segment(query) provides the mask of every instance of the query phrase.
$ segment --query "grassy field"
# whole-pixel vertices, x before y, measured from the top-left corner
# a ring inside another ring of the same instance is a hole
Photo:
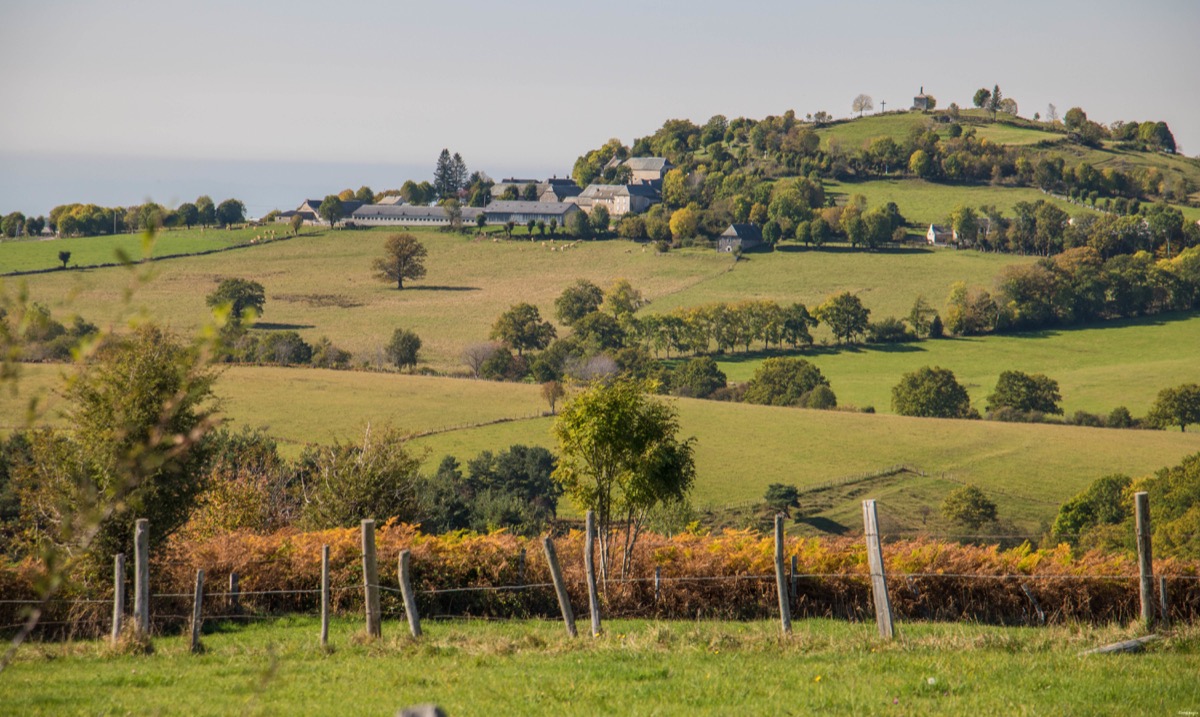
[[[761,298],[817,304],[831,294],[845,290],[860,292],[868,307],[882,315],[905,315],[918,294],[943,297],[954,278],[987,285],[1004,265],[1031,260],[1013,256],[914,250],[883,254],[852,251],[839,247],[807,251],[794,247],[734,264],[728,256],[706,249],[678,250],[662,255],[626,241],[585,242],[557,252],[537,241],[480,241],[429,231],[418,233],[429,250],[427,277],[402,291],[373,278],[371,265],[389,231],[333,232],[219,254],[175,259],[150,266],[155,278],[137,290],[132,308],[124,303],[130,275],[123,267],[60,272],[26,278],[33,299],[49,306],[65,318],[75,312],[102,326],[138,307],[183,332],[193,332],[209,315],[204,299],[222,277],[251,277],[264,285],[267,298],[261,329],[296,329],[310,342],[324,335],[355,354],[358,361],[383,363],[382,347],[396,327],[413,328],[423,340],[422,360],[442,370],[464,370],[459,359],[465,346],[486,340],[498,314],[524,300],[539,306],[545,318],[553,317],[553,300],[579,277],[607,287],[615,278],[627,278],[650,299],[652,312],[713,301]]]
[[[124,251],[131,259],[138,260],[145,256],[142,234],[120,234],[113,236],[79,237],[55,239],[40,239],[0,242],[0,274],[16,271],[38,270],[62,266],[57,256],[60,251],[69,251],[71,255],[68,265],[72,269],[116,262],[117,250]],[[253,227],[225,230],[216,228],[167,230],[158,233],[150,256],[184,255],[248,244],[253,239],[273,230],[281,237],[289,231],[284,224],[276,227]]]
[[[877,137],[889,137],[900,143],[906,142],[914,127],[934,129],[944,138],[948,137],[948,124],[936,123],[931,116],[917,112],[893,113],[871,115],[819,129],[816,133],[822,138],[822,146],[827,149],[832,141],[851,151],[861,148]],[[978,111],[964,111],[964,115],[979,137],[999,144],[1030,145],[1040,142],[1062,140],[1064,135],[1034,128],[990,122],[975,124],[983,119],[983,113]]]
[[[1006,216],[1011,216],[1013,207],[1019,202],[1049,201],[1072,215],[1093,211],[1069,203],[1030,187],[997,187],[989,185],[931,183],[920,179],[888,179],[857,182],[826,181],[826,190],[836,196],[862,195],[867,198],[869,206],[878,206],[890,201],[895,202],[914,230],[923,235],[931,223],[945,223],[953,210],[960,204],[976,208],[986,205],[994,205]]]
[[[1082,650],[1132,636],[1131,630],[1115,626],[1093,627],[1006,628],[935,623],[902,624],[895,642],[879,641],[873,624],[798,620],[790,637],[780,637],[776,623],[610,621],[601,637],[566,638],[560,624],[548,621],[479,622],[426,621],[421,641],[403,637],[398,622],[386,622],[384,639],[370,644],[354,637],[362,629],[359,620],[334,620],[328,653],[318,648],[316,620],[299,617],[240,627],[219,627],[203,637],[204,654],[190,655],[182,638],[158,638],[153,656],[114,655],[100,642],[27,645],[0,678],[0,703],[9,714],[329,715],[334,714],[393,715],[403,706],[434,701],[452,715],[743,714],[1185,714],[1200,707],[1200,683],[1195,678],[1197,629],[1188,626],[1140,655],[1077,656]]]
[[[721,507],[759,499],[769,483],[790,483],[805,487],[898,464],[914,464],[931,476],[949,476],[927,495],[900,491],[885,506],[898,517],[923,504],[934,507],[954,481],[974,483],[994,494],[1003,515],[1030,531],[1054,518],[1058,505],[1099,477],[1117,472],[1141,476],[1200,450],[1200,433],[1118,430],[979,421],[953,421],[840,411],[815,411],[675,398],[684,435],[696,437],[697,479],[693,497],[696,507]],[[446,453],[464,462],[484,450],[496,451],[518,443],[554,448],[550,417],[534,417],[546,409],[537,386],[423,376],[291,368],[237,367],[226,369],[216,388],[231,426],[265,426],[282,441],[284,453],[294,457],[305,443],[356,439],[365,427],[391,425],[410,433],[433,433],[411,441],[431,473]],[[26,366],[21,397],[0,396],[1,429],[16,428],[25,395],[54,386],[61,369],[54,367]],[[857,500],[849,494],[827,509],[837,512]],[[53,421],[59,404],[50,392],[46,415]],[[836,373],[830,377],[840,397],[846,391]],[[1110,367],[1108,380],[1116,380],[1121,373]],[[921,484],[915,477],[899,488]]]
[[[1107,413],[1122,404],[1136,415],[1144,415],[1162,388],[1189,382],[1200,382],[1200,365],[1196,358],[1196,347],[1200,345],[1200,315],[1174,314],[1165,316],[1117,321],[1082,327],[1055,329],[1005,336],[967,337],[889,346],[866,346],[849,349],[819,348],[800,354],[818,366],[830,381],[841,403],[857,406],[872,406],[878,411],[891,412],[891,390],[902,374],[929,364],[951,369],[970,392],[974,406],[981,412],[1002,370],[1045,373],[1059,382],[1067,414],[1079,410]],[[762,360],[764,353],[718,355],[717,362],[731,381],[748,381]]]
[[[698,473],[692,501],[699,507],[719,507],[758,499],[771,482],[804,487],[901,463],[914,464],[931,476],[948,475],[950,481],[936,484],[932,502],[902,489],[886,507],[896,515],[911,514],[918,505],[935,505],[954,480],[975,483],[996,497],[1003,515],[1029,531],[1054,518],[1058,505],[1102,475],[1118,472],[1141,476],[1200,450],[1200,432],[1130,431],[1059,426],[910,418],[889,415],[779,408],[677,398],[683,435],[695,437]],[[228,369],[216,386],[231,425],[265,426],[283,441],[285,454],[295,457],[304,443],[354,439],[367,426],[393,425],[411,433],[438,431],[411,442],[431,473],[445,454],[464,461],[484,450],[501,450],[516,443],[554,448],[550,417],[530,418],[545,409],[536,386],[393,374],[249,367]],[[17,428],[23,396],[55,384],[58,367],[26,367],[22,397],[0,396],[0,415],[6,416],[2,429]],[[828,508],[836,511],[856,502],[853,495]],[[52,420],[57,408],[51,399],[47,414]],[[837,376],[832,376],[835,389],[842,391]]]

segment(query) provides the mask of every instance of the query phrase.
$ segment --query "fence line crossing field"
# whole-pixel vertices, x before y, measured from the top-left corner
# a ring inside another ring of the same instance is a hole
[[[187,636],[156,638],[153,656],[120,655],[98,641],[26,644],[0,681],[0,702],[10,714],[335,714],[352,709],[361,714],[390,715],[407,705],[434,701],[453,715],[521,713],[529,715],[779,713],[1052,714],[1068,709],[1075,714],[1177,714],[1200,705],[1200,683],[1195,679],[1193,657],[1200,634],[1188,626],[1139,655],[1079,655],[1081,651],[1133,635],[1122,626],[1013,628],[937,623],[900,624],[895,642],[879,640],[873,624],[814,619],[796,621],[791,637],[780,637],[777,622],[670,622],[617,620],[606,623],[602,636],[569,639],[556,621],[425,621],[422,640],[409,639],[402,619],[386,618],[381,641],[362,640],[360,619],[334,619],[328,652],[318,647],[318,621],[304,616],[242,624],[208,624],[201,655],[190,654]]]

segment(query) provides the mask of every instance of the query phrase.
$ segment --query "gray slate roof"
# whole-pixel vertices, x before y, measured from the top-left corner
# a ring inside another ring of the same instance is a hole
[[[362,206],[352,213],[349,218],[363,220],[370,219],[374,220],[389,219],[396,221],[426,219],[446,219],[446,214],[444,208],[440,206],[391,205],[374,204]],[[474,220],[483,210],[476,207],[462,207],[462,217],[464,221]]]
[[[573,209],[579,209],[575,204],[559,202],[548,202],[513,200],[492,201],[485,209],[489,213],[514,213],[558,215],[562,215]]]
[[[719,236],[730,238],[739,238],[745,241],[751,241],[762,242],[762,237],[761,229],[757,225],[745,223],[733,223]]]
[[[665,158],[659,157],[638,157],[626,160],[624,164],[634,171],[664,171],[673,165]]]

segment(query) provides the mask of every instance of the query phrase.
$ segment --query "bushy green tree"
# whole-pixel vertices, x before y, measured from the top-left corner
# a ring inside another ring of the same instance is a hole
[[[573,326],[580,319],[590,313],[598,310],[603,302],[604,296],[602,289],[595,284],[585,279],[578,279],[574,284],[566,288],[555,301],[556,316],[561,323],[567,326]]]
[[[343,216],[344,212],[342,201],[337,195],[327,195],[318,207],[318,213],[321,218],[326,220],[332,228]]]
[[[778,406],[791,406],[800,405],[802,398],[819,386],[829,386],[828,381],[817,367],[804,359],[781,357],[774,357],[763,360],[751,379],[745,393],[745,401],[751,403]]]
[[[997,510],[996,504],[990,499],[977,487],[968,485],[956,489],[950,492],[942,502],[941,511],[944,517],[951,522],[961,525],[972,531],[976,531],[985,524],[996,520]]]
[[[1010,370],[1001,373],[993,393],[988,396],[986,410],[990,412],[1005,407],[1026,413],[1033,412],[1048,414],[1063,415],[1063,410],[1060,405],[1061,395],[1059,391],[1058,382],[1042,374],[1029,374],[1019,371]]]
[[[234,199],[228,199],[221,202],[215,209],[215,218],[218,224],[222,226],[226,226],[245,222],[245,206],[240,200]]]
[[[384,256],[375,260],[373,265],[378,279],[396,283],[398,289],[402,290],[404,279],[415,280],[423,278],[426,274],[425,260],[427,256],[427,249],[415,236],[409,233],[388,235],[384,245]]]
[[[1075,543],[1088,531],[1098,526],[1120,524],[1129,517],[1130,507],[1125,494],[1133,481],[1128,476],[1113,474],[1097,479],[1085,490],[1064,503],[1060,508],[1053,524],[1052,532],[1055,539]]]
[[[398,368],[415,367],[418,361],[418,353],[422,344],[421,340],[414,331],[397,327],[386,347],[385,351],[388,357]]]
[[[628,572],[637,539],[651,511],[661,505],[686,500],[695,477],[692,439],[680,440],[678,420],[673,406],[648,397],[647,390],[651,387],[641,382],[619,379],[609,383],[595,383],[570,400],[559,414],[552,429],[558,443],[560,460],[553,476],[580,509],[595,510],[598,527],[602,573],[606,578],[611,574],[612,542],[618,521],[625,525],[622,555],[622,576]]]
[[[216,289],[206,297],[206,304],[211,307],[229,306],[230,311],[228,321],[230,325],[239,326],[256,319],[263,314],[265,303],[265,291],[263,285],[250,279],[230,278],[221,280]]]
[[[677,368],[671,377],[671,388],[674,395],[697,398],[705,398],[717,390],[727,386],[727,377],[720,369],[715,361],[711,357],[705,356],[691,359]]]
[[[1164,389],[1160,391],[1148,415],[1149,423],[1164,428],[1178,425],[1183,433],[1190,424],[1200,423],[1200,384],[1191,383]]]
[[[857,337],[861,337],[868,330],[870,310],[866,309],[858,297],[847,291],[829,298],[814,310],[814,316],[828,326],[839,343],[853,342]]]
[[[95,558],[94,566],[104,567],[118,551],[132,554],[133,521],[139,517],[151,520],[151,545],[160,545],[185,523],[204,485],[208,450],[203,438],[215,424],[212,388],[216,376],[200,346],[186,345],[157,326],[145,325],[122,337],[108,337],[91,362],[70,378],[65,393],[70,434],[44,428],[30,434],[29,461],[21,466],[16,477],[27,538],[57,546],[69,553],[81,548]]]
[[[965,388],[958,383],[952,371],[938,367],[925,366],[914,372],[904,374],[901,380],[892,390],[892,405],[897,414],[908,416],[951,418],[967,418],[972,416],[969,396]]]
[[[768,507],[777,512],[781,512],[790,517],[792,508],[800,508],[799,491],[795,485],[774,483],[768,486],[764,496],[764,501]]]
[[[515,305],[499,316],[492,328],[491,337],[504,343],[517,350],[519,356],[526,350],[542,350],[556,337],[557,333],[553,325],[547,321],[543,321],[536,306],[523,302]]]
[[[420,461],[405,448],[401,434],[394,429],[374,430],[368,426],[361,441],[353,443],[339,441],[327,446],[311,446],[305,449],[300,461],[304,474],[303,487],[304,501],[301,513],[301,525],[312,530],[356,526],[363,519],[372,518],[382,522],[393,518],[407,522],[413,522],[419,515],[418,489]]]

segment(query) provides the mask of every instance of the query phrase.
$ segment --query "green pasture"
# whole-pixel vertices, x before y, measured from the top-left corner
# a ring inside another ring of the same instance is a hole
[[[895,202],[903,215],[916,232],[923,236],[930,223],[945,224],[951,212],[960,204],[977,209],[985,205],[993,205],[1006,216],[1011,216],[1013,207],[1019,202],[1034,202],[1042,200],[1052,203],[1072,215],[1094,211],[1067,202],[1033,188],[996,186],[985,184],[950,184],[934,183],[919,179],[885,179],[859,182],[841,182],[830,180],[825,181],[826,191],[834,195],[848,197],[858,193],[867,198],[869,207],[879,206],[890,201]]]
[[[284,223],[267,227],[250,227],[233,229],[205,228],[166,230],[158,232],[152,246],[148,247],[141,233],[104,236],[0,241],[0,274],[62,267],[58,252],[67,251],[72,253],[67,268],[74,269],[118,262],[117,251],[123,251],[130,259],[137,261],[149,256],[154,257],[184,255],[248,244],[257,237],[266,238],[269,231],[274,231],[279,238],[291,233]]]
[[[947,295],[953,281],[964,280],[973,285],[992,286],[995,278],[1005,266],[1034,261],[1030,257],[962,251],[916,248],[871,252],[836,246],[814,249],[785,243],[774,253],[748,253],[731,270],[666,296],[656,298],[643,312],[663,313],[676,308],[719,302],[766,299],[785,304],[799,301],[813,309],[831,295],[847,291],[856,294],[877,317],[907,315],[919,294],[936,303]],[[823,327],[818,327],[818,338],[825,336]]]
[[[775,622],[663,622],[620,620],[605,622],[602,636],[569,638],[555,621],[425,621],[422,639],[408,639],[400,622],[387,620],[382,640],[363,641],[358,619],[338,619],[331,624],[330,651],[319,648],[315,618],[291,618],[239,626],[213,625],[203,637],[204,653],[192,655],[182,637],[157,637],[154,655],[115,655],[102,641],[26,644],[0,678],[0,701],[6,713],[26,715],[160,714],[165,715],[393,715],[406,706],[433,701],[452,715],[743,714],[1165,714],[1185,714],[1200,705],[1200,683],[1195,679],[1196,629],[1185,626],[1139,655],[1078,655],[1081,651],[1134,635],[1123,626],[1014,628],[938,623],[901,624],[896,641],[880,641],[873,624],[798,619],[791,637],[781,637]]]
[[[851,151],[861,148],[877,137],[889,137],[900,143],[906,142],[914,127],[939,131],[943,138],[947,137],[948,123],[935,122],[933,116],[917,112],[894,113],[869,115],[815,130],[822,140],[822,146],[827,149],[832,141]],[[1047,131],[1031,126],[1023,126],[999,122],[994,123],[980,111],[963,111],[964,123],[976,131],[977,136],[999,144],[1030,145],[1045,141],[1057,141],[1063,139],[1064,135]]]
[[[697,507],[721,507],[759,499],[770,483],[789,483],[804,487],[897,464],[912,464],[933,476],[977,484],[994,495],[1004,516],[1031,530],[1054,517],[1058,505],[1098,477],[1117,471],[1141,476],[1200,450],[1200,433],[1096,429],[1062,426],[914,418],[840,411],[819,411],[672,398],[678,408],[683,436],[694,437],[698,474],[692,500]],[[556,448],[550,432],[552,417],[531,417],[546,409],[535,386],[381,373],[245,367],[228,369],[215,387],[230,425],[264,426],[282,439],[285,453],[295,456],[303,443],[356,439],[367,426],[392,425],[409,433],[436,432],[410,441],[431,473],[445,454],[465,460],[484,450],[502,450],[516,443]],[[25,398],[38,392],[49,396],[44,419],[57,423],[58,404],[51,391],[61,370],[56,367],[26,366],[19,396],[0,394],[1,430],[18,429]],[[912,500],[896,503],[896,513],[918,507]],[[838,505],[854,503],[852,495]]]
[[[1196,359],[1200,340],[1200,314],[1173,314],[1164,316],[1108,322],[1081,327],[1053,329],[1010,335],[952,338],[906,344],[851,347],[820,347],[796,353],[816,364],[828,378],[841,403],[860,407],[871,406],[881,412],[891,412],[891,389],[903,374],[927,365],[952,369],[971,395],[972,403],[982,413],[1001,371],[1012,370],[1046,374],[1059,382],[1064,408],[1068,414],[1078,410],[1106,414],[1122,404],[1136,416],[1145,415],[1161,389],[1183,383],[1200,382],[1200,360]],[[718,364],[732,382],[748,381],[766,354],[753,352],[717,355]],[[937,307],[941,297],[931,296],[931,302]]]
[[[837,291],[855,291],[877,315],[906,315],[916,296],[943,297],[955,279],[988,286],[1003,266],[1032,260],[1015,256],[915,249],[873,253],[836,246],[814,251],[792,245],[774,253],[755,253],[736,263],[727,255],[700,248],[658,254],[642,245],[620,240],[590,242],[478,239],[431,231],[417,232],[428,249],[427,276],[401,290],[374,278],[371,267],[389,230],[329,232],[220,254],[180,258],[147,266],[152,279],[138,285],[129,304],[125,296],[135,277],[123,267],[60,272],[8,280],[12,285],[27,284],[33,300],[46,304],[64,319],[77,312],[100,326],[117,322],[138,309],[183,332],[194,332],[209,315],[204,299],[223,277],[251,278],[263,284],[268,298],[258,329],[296,329],[310,343],[323,335],[356,355],[356,363],[385,363],[382,348],[396,327],[413,328],[422,339],[422,362],[444,371],[465,371],[460,359],[464,347],[487,340],[496,316],[522,300],[539,306],[544,318],[553,319],[553,300],[576,279],[587,278],[603,287],[625,277],[651,301],[649,312],[713,302],[761,298],[785,302],[802,301],[813,307]]]

